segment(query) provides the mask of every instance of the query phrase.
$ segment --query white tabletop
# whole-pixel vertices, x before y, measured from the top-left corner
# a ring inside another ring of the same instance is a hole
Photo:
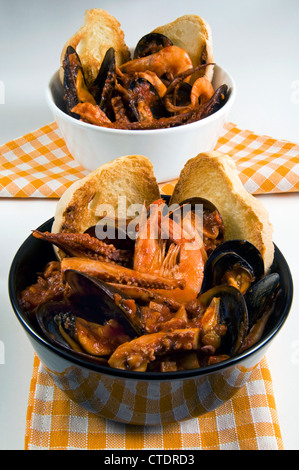
[[[158,26],[185,14],[197,14],[209,21],[213,34],[215,61],[230,71],[237,84],[237,98],[228,119],[241,127],[276,138],[299,142],[299,63],[297,58],[299,47],[299,3],[294,0],[255,0],[245,1],[231,0],[210,2],[197,0],[154,0],[150,2],[114,0],[97,2],[75,0],[45,1],[0,0],[1,10],[0,22],[1,54],[0,81],[0,145],[53,121],[44,99],[48,79],[58,67],[60,52],[64,42],[81,26],[84,9],[98,7],[105,9],[119,20],[125,33],[127,43],[133,47],[141,36]],[[31,230],[54,215],[56,200],[20,200],[2,198],[0,202],[1,241],[0,286],[0,449],[24,449],[24,440],[27,406],[33,359],[33,350],[14,315],[8,298],[7,283],[9,268],[15,252]],[[283,253],[291,268],[295,290],[293,305],[287,322],[266,354],[272,378],[279,422],[285,449],[298,449],[299,394],[299,301],[296,290],[299,280],[299,258],[298,254],[299,222],[298,216],[299,194],[258,196],[268,209],[274,229],[274,241]]]

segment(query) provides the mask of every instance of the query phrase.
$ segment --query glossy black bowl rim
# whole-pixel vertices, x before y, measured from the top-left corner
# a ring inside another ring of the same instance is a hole
[[[277,334],[284,324],[289,314],[291,308],[293,297],[293,281],[289,266],[277,246],[274,243],[275,252],[283,261],[288,280],[289,292],[286,304],[284,306],[283,311],[275,325],[263,338],[254,345],[242,353],[221,362],[195,369],[170,372],[150,372],[130,371],[113,368],[90,361],[78,356],[64,348],[54,345],[31,327],[26,320],[26,316],[21,309],[14,291],[13,278],[19,257],[27,243],[29,243],[33,235],[29,235],[22,244],[15,255],[10,268],[8,280],[8,286],[10,301],[17,318],[27,333],[36,341],[41,345],[55,354],[68,361],[91,371],[115,377],[121,377],[125,379],[134,379],[140,381],[169,381],[177,379],[197,378],[214,373],[220,370],[229,368],[237,365],[254,354],[261,349]],[[37,230],[42,231],[47,227],[52,225],[54,218],[51,218],[42,224]]]

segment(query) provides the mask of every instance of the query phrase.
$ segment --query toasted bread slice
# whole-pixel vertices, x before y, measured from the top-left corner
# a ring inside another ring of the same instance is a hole
[[[186,50],[191,58],[193,66],[196,66],[205,63],[210,63],[214,61],[211,29],[208,23],[200,17],[196,15],[184,15],[172,22],[156,28],[152,31],[167,36],[173,43],[173,44]],[[213,75],[214,66],[210,65],[204,69],[198,76],[205,75],[211,82]]]
[[[170,203],[179,203],[190,197],[202,197],[209,200],[217,207],[223,220],[224,226],[224,236],[226,240],[235,239],[245,239],[249,241],[257,247],[263,256],[265,267],[265,272],[269,269],[273,261],[274,251],[274,246],[272,240],[272,226],[269,221],[268,213],[261,201],[251,194],[246,191],[239,177],[235,163],[229,156],[216,151],[201,153],[187,162],[182,170],[178,181],[173,192]]]
[[[71,45],[79,55],[82,65],[87,86],[90,86],[96,78],[106,52],[112,46],[115,50],[115,55],[116,65],[118,66],[130,59],[130,52],[124,40],[124,33],[119,22],[112,16],[108,14],[105,10],[96,9],[86,10],[84,18],[84,24],[66,43],[62,49],[61,58],[60,76],[62,83],[64,74],[62,65],[67,47]]]
[[[101,166],[83,178],[72,184],[65,192],[57,203],[55,216],[52,228],[53,233],[67,232],[70,233],[83,233],[88,229],[96,225],[96,224],[107,208],[107,216],[111,208],[116,217],[124,218],[129,207],[133,204],[148,205],[160,197],[160,192],[158,184],[154,175],[152,163],[146,157],[138,155],[130,155],[121,157]]]

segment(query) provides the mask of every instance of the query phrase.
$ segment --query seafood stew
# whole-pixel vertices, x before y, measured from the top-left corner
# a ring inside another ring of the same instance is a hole
[[[275,313],[275,305],[279,304],[282,288],[280,284],[279,266],[275,266],[270,273],[263,273],[259,255],[246,241],[237,240],[226,242],[222,239],[223,230],[220,213],[203,217],[203,224],[199,224],[192,209],[184,213],[184,225],[177,224],[175,211],[168,213],[166,201],[160,200],[153,205],[153,210],[145,212],[144,223],[139,225],[133,247],[122,249],[120,242],[117,248],[110,243],[91,240],[94,236],[79,234],[72,238],[71,234],[52,234],[46,230],[33,231],[34,238],[48,250],[49,260],[47,266],[37,268],[37,279],[28,279],[27,286],[22,285],[19,294],[19,303],[32,322],[50,342],[109,368],[143,372],[170,372],[203,368],[236,356],[256,344],[264,334]],[[61,260],[55,260],[50,248],[56,243],[69,254]],[[147,232],[154,227],[154,221],[158,221],[156,236],[150,239]],[[261,299],[265,300],[263,309],[257,312],[256,304],[261,305]],[[209,283],[205,282],[207,266],[209,273]],[[169,238],[164,235],[169,229]],[[186,207],[186,200],[181,207]],[[83,241],[81,246],[78,237]]]
[[[63,84],[66,112],[73,117],[87,123],[114,129],[140,130],[170,128],[198,121],[216,112],[227,102],[229,91],[227,84],[222,84],[215,91],[205,72],[208,66],[214,66],[214,63],[204,63],[194,67],[188,54],[183,48],[173,45],[169,39],[163,35],[156,33],[146,35],[138,41],[131,60],[117,66],[115,59],[115,51],[112,47],[107,50],[97,76],[93,83],[88,86],[84,77],[84,71],[78,54],[72,46],[68,46],[66,50],[63,63],[64,77]]]

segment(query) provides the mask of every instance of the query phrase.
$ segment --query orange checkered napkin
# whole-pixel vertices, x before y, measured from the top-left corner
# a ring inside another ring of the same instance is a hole
[[[68,399],[64,393],[56,386],[41,364],[39,359],[35,356],[29,397],[25,443],[25,450],[146,450],[150,449],[173,450],[283,450],[283,444],[278,421],[270,373],[265,356],[253,371],[248,382],[236,393],[233,398],[215,410],[200,417],[172,424],[155,426],[144,426],[127,425],[107,420],[96,416]]]
[[[73,159],[68,150],[55,122],[10,142],[0,147],[0,197],[36,197],[59,198],[67,188],[76,180],[84,176],[88,173]],[[231,156],[236,162],[240,177],[245,187],[249,192],[254,194],[276,192],[299,191],[299,145],[286,141],[278,140],[265,136],[260,136],[248,130],[241,130],[232,123],[226,123],[217,144],[216,149]],[[173,188],[174,181],[168,188],[167,184],[162,184],[162,191],[169,195]]]

